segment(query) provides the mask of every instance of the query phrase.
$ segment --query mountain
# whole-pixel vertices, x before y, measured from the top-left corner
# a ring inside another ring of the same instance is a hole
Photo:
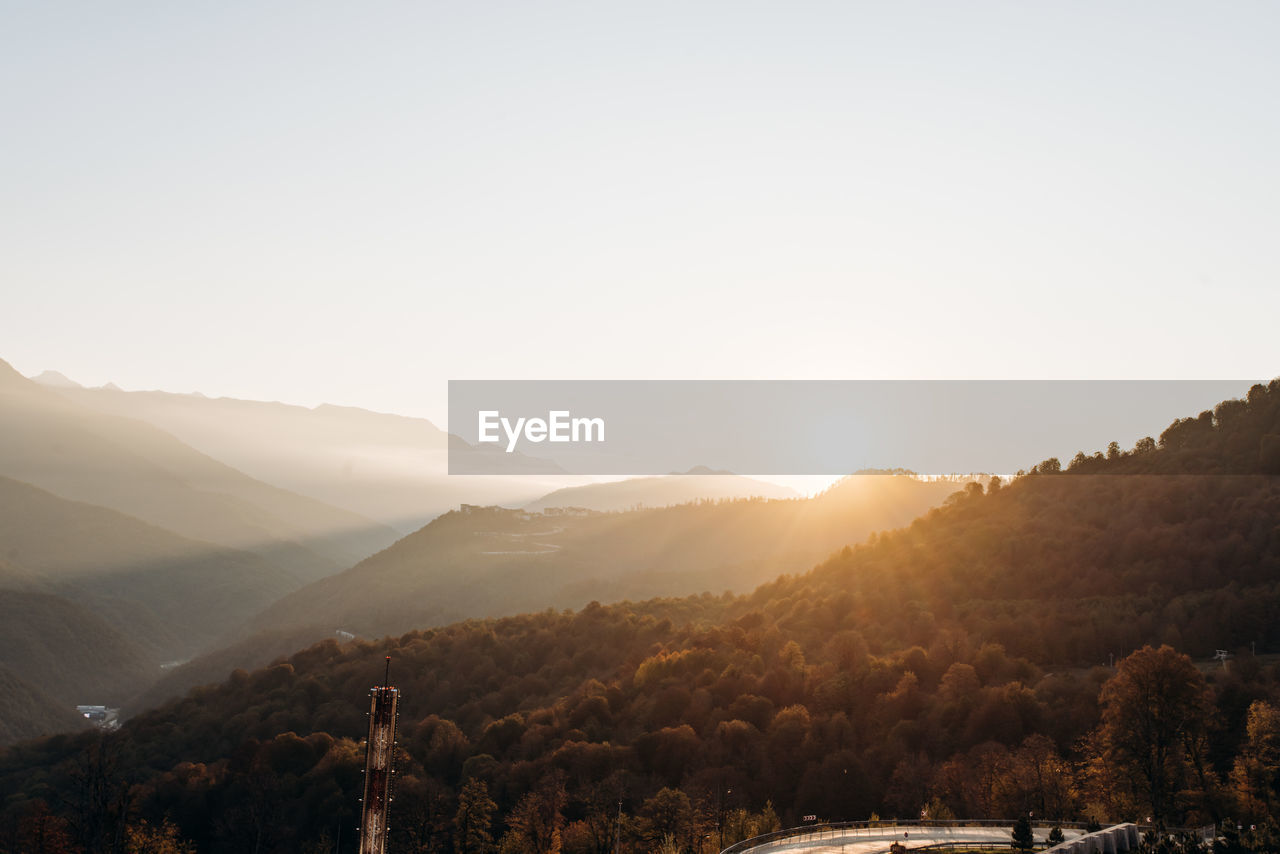
[[[26,699],[5,704],[0,729],[29,736],[66,717],[45,712],[47,698],[67,709],[78,703],[122,704],[162,676],[161,664],[192,657],[216,642],[230,644],[247,618],[287,592],[350,564],[395,540],[396,532],[362,517],[257,481],[200,453],[151,425],[85,408],[22,377],[0,361],[0,612],[0,662]],[[46,374],[43,378],[73,391],[73,385]]]
[[[117,510],[186,537],[228,547],[257,552],[302,581],[325,576],[394,541],[396,533],[365,518],[260,482],[187,446],[168,433],[137,420],[104,414],[71,401],[58,391],[38,386],[0,361],[0,474],[40,487],[59,496]]]
[[[547,608],[577,608],[589,602],[683,595],[704,590],[744,591],[782,572],[801,571],[833,551],[876,530],[903,525],[956,491],[965,481],[925,481],[909,477],[854,476],[812,499],[703,501],[672,507],[614,513],[548,510],[544,513],[465,505],[344,572],[286,596],[252,620],[255,633],[223,649],[212,651],[171,672],[131,707],[155,703],[200,684],[220,679],[233,669],[256,666],[338,632],[374,637],[474,617],[486,617]]]
[[[7,667],[0,666],[0,746],[59,732],[69,732],[86,726],[85,720],[70,707],[54,700],[37,688],[25,682]]]
[[[80,389],[84,387],[59,372],[51,370],[47,370],[30,379],[41,385],[55,388],[76,389]]]
[[[87,389],[59,384],[55,390],[67,400],[98,413],[142,421],[162,430],[210,457],[262,481],[378,521],[405,534],[464,502],[518,506],[567,481],[565,477],[448,476],[449,435],[427,420],[326,404],[311,408],[285,404],[153,391],[122,391],[116,387]],[[466,452],[481,452],[457,439]],[[512,457],[504,454],[503,464],[510,466]],[[350,563],[371,552],[352,556]]]
[[[489,616],[550,607],[578,607],[594,599],[645,598],[711,589],[744,590],[779,572],[802,569],[829,552],[878,529],[904,524],[957,489],[954,483],[926,483],[905,478],[875,478],[872,484],[854,478],[816,499],[705,502],[621,513],[533,513],[495,508],[469,507],[449,514],[349,570],[300,590],[269,608],[255,623],[279,627],[323,623],[373,636],[470,616]]]
[[[604,512],[620,511],[641,507],[664,507],[705,499],[745,498],[756,497],[778,499],[798,497],[793,489],[726,473],[693,472],[656,477],[634,478],[613,482],[580,485],[558,489],[524,505],[525,511],[536,512],[556,508],[580,508]]]
[[[0,543],[5,559],[21,569],[27,590],[34,584],[75,601],[121,631],[134,632],[140,646],[152,651],[157,662],[188,657],[232,632],[257,611],[299,585],[298,579],[257,553],[235,550],[188,539],[110,509],[64,499],[31,485],[0,476]],[[0,573],[0,586],[18,586],[6,584]]]
[[[995,818],[1034,811],[1038,819],[1116,822],[1136,813],[1173,825],[1266,826],[1277,818],[1259,783],[1280,713],[1280,478],[1268,471],[1280,431],[1280,380],[1126,451],[1079,457],[1067,469],[1049,459],[1011,482],[972,483],[908,526],[869,537],[800,574],[780,576],[745,595],[703,595],[462,622],[368,642],[326,642],[135,717],[116,735],[48,739],[0,754],[0,803],[69,800],[85,769],[110,765],[91,778],[104,793],[130,792],[133,813],[101,811],[71,827],[91,847],[86,828],[165,819],[207,851],[324,849],[356,821],[367,691],[392,655],[392,681],[401,689],[393,847],[409,851],[452,837],[462,802],[481,785],[494,804],[490,828],[508,850],[533,850],[531,822],[541,815],[566,854],[606,849],[620,836],[626,851],[654,850],[666,840],[695,851],[713,834],[730,842],[812,814],[835,821],[879,816]],[[448,515],[414,537],[442,537],[459,559],[470,550],[546,542],[545,517],[517,521],[487,537],[506,518],[497,510]],[[1162,717],[1176,691],[1178,731],[1161,763],[1144,767],[1125,713]],[[671,511],[598,515],[576,535],[585,538],[603,520],[659,519]],[[1215,647],[1236,651],[1228,668],[1208,657]],[[1178,797],[1155,801],[1153,777]],[[8,808],[0,825],[17,828],[18,807]],[[879,490],[839,484],[831,497],[849,499],[848,490]]]
[[[804,569],[825,555],[876,530],[903,525],[954,492],[962,484],[900,477],[851,477],[814,499],[702,501],[673,507],[615,513],[549,511],[542,513],[470,506],[448,514],[348,570],[284,597],[254,621],[258,627],[286,628],[313,625],[373,636],[475,616],[490,616],[551,607],[578,607],[594,599],[646,598],[711,590],[745,590],[779,573]]]
[[[63,499],[31,485],[0,476],[0,663],[40,696],[57,698],[65,709],[78,704],[122,705],[162,676],[162,664],[193,657],[216,643],[228,644],[248,618],[298,585],[298,580],[261,555],[191,540],[109,509]],[[39,704],[11,704],[0,710],[0,730],[35,734],[44,719]]]
[[[61,709],[74,709],[78,704],[119,706],[155,679],[159,669],[144,637],[105,620],[77,602],[53,593],[0,589],[0,665],[41,696],[55,700]],[[24,717],[20,708],[0,713],[0,728],[12,731],[37,730],[46,723],[45,717]]]

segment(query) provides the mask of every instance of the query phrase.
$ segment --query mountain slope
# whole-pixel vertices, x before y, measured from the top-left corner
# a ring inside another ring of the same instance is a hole
[[[376,636],[468,616],[485,616],[551,607],[577,607],[593,599],[644,598],[703,590],[746,589],[779,572],[803,569],[826,554],[877,529],[901,525],[943,500],[959,484],[892,477],[852,478],[817,499],[780,501],[748,500],[697,503],[668,508],[608,514],[539,514],[480,507],[451,513],[351,569],[288,596],[255,621],[260,628],[322,625]]]
[[[1280,381],[1252,392],[1242,421],[1218,420],[1193,448],[1167,438],[1101,463],[1097,475],[1034,474],[1005,485],[973,486],[909,526],[847,549],[802,576],[783,576],[742,597],[710,595],[462,623],[344,647],[330,641],[137,717],[112,744],[126,760],[140,814],[158,819],[182,803],[182,830],[213,852],[243,850],[235,831],[254,815],[296,804],[289,821],[272,824],[268,846],[297,851],[356,814],[366,690],[392,654],[394,682],[402,689],[395,845],[421,846],[419,832],[448,834],[463,780],[482,780],[503,817],[544,801],[562,815],[566,850],[589,851],[592,827],[619,826],[632,850],[650,850],[663,835],[662,815],[679,814],[676,829],[689,847],[739,809],[757,817],[776,808],[788,824],[807,812],[835,820],[936,811],[973,818],[1007,816],[1034,803],[1037,814],[1055,821],[1085,814],[1113,821],[1144,807],[1143,791],[1106,767],[1113,760],[1097,729],[1112,673],[1102,656],[1124,657],[1137,644],[1171,641],[1201,657],[1205,643],[1242,647],[1232,667],[1191,668],[1215,721],[1193,755],[1176,756],[1179,798],[1172,820],[1194,826],[1250,808],[1222,782],[1240,756],[1251,702],[1280,703],[1280,678],[1247,648],[1256,641],[1259,655],[1280,653],[1280,477],[1258,473],[1265,437],[1280,434]],[[71,768],[93,738],[46,743],[0,757],[0,795],[27,791],[33,768]],[[1203,461],[1254,460],[1237,474],[1183,475],[1188,451]],[[1109,475],[1138,458],[1149,475]],[[748,835],[736,817],[729,840]]]
[[[887,476],[852,476],[814,499],[705,501],[675,507],[619,513],[529,513],[490,507],[451,512],[347,571],[286,596],[252,621],[256,634],[226,648],[206,654],[167,675],[141,699],[143,706],[224,676],[234,669],[256,666],[341,630],[373,637],[462,619],[553,608],[578,607],[593,600],[612,601],[679,595],[705,590],[746,590],[782,572],[801,571],[838,548],[861,539],[874,530],[905,524],[955,491],[962,483]]]
[[[76,713],[74,709],[53,699],[39,689],[21,679],[7,667],[0,665],[0,746],[59,732],[68,732],[86,727],[86,721]]]
[[[162,676],[161,664],[192,656],[216,641],[227,642],[248,617],[299,584],[297,580],[261,555],[190,540],[112,510],[64,499],[25,483],[0,476],[0,660],[23,685],[24,701],[5,704],[0,714],[0,730],[27,735],[49,732],[63,716],[46,714],[43,698],[53,698],[64,711],[79,703],[121,705]]]
[[[74,601],[47,592],[0,590],[0,666],[25,684],[30,703],[10,704],[0,716],[0,729],[16,732],[51,732],[68,718],[55,714],[50,717],[44,700],[50,700],[63,710],[72,710],[76,704],[119,705],[155,678],[158,670],[153,658],[139,642]]]
[[[22,567],[29,581],[33,578],[88,607],[119,628],[132,628],[140,634],[144,646],[163,651],[166,658],[185,658],[237,628],[245,619],[297,586],[298,580],[262,556],[190,540],[112,510],[66,500],[31,485],[0,476],[0,544],[6,559]]]
[[[38,486],[63,497],[111,508],[191,538],[259,552],[302,579],[321,577],[393,541],[394,533],[366,519],[254,480],[188,447],[169,434],[141,422],[94,412],[24,378],[0,361],[0,474]]]
[[[521,504],[564,482],[560,478],[448,476],[447,457],[450,437],[427,420],[326,404],[311,408],[284,404],[161,392],[71,388],[59,383],[57,393],[75,404],[101,413],[147,422],[207,455],[260,480],[354,512],[406,533],[462,503]],[[348,565],[377,549],[367,549],[345,561]]]
[[[524,505],[525,511],[538,512],[553,508],[581,508],[603,512],[615,512],[641,507],[665,507],[699,500],[756,497],[778,499],[793,498],[797,496],[793,490],[766,482],[729,474],[689,473],[656,477],[634,478],[613,482],[582,485],[558,489]]]

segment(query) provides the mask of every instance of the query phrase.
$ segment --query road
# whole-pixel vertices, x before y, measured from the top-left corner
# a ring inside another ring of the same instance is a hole
[[[806,854],[872,854],[885,851],[896,841],[902,843],[909,849],[932,844],[959,843],[965,844],[982,843],[1009,847],[1013,828],[1007,827],[886,827],[841,829],[820,831],[810,838],[794,837],[751,848],[745,854],[775,854],[779,852],[802,852]],[[1037,827],[1034,832],[1038,844],[1043,845],[1049,828]],[[1082,831],[1064,829],[1065,838],[1070,839],[1080,835]]]
[[[522,549],[481,551],[480,554],[487,555],[545,555],[561,550],[562,546],[554,543],[532,542],[520,542],[526,547]],[[498,536],[510,540],[518,540],[522,541],[529,537],[545,537],[558,535],[564,531],[564,527],[556,527],[550,530],[539,532],[477,532],[478,535]],[[530,550],[527,546],[535,546],[540,548]]]

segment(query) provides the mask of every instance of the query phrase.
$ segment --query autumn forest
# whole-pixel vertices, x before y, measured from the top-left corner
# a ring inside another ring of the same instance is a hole
[[[1139,442],[1036,464],[1015,477],[972,482],[911,524],[850,543],[807,571],[782,575],[743,595],[713,592],[429,626],[381,640],[325,640],[254,671],[242,670],[133,717],[118,732],[80,732],[21,742],[0,752],[0,852],[355,852],[367,694],[389,654],[402,698],[390,851],[583,853],[670,851],[703,854],[815,815],[819,820],[1037,818],[1101,826],[1126,820],[1168,828],[1225,827],[1230,850],[1278,850],[1280,832],[1280,380]]]

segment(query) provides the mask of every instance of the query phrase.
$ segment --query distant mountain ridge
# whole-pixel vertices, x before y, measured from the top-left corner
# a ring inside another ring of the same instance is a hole
[[[123,703],[161,676],[160,663],[187,658],[217,643],[233,643],[246,619],[289,591],[346,567],[396,540],[396,532],[366,518],[262,482],[201,453],[153,425],[82,406],[61,394],[85,392],[63,376],[46,372],[41,379],[58,387],[39,386],[0,360],[0,661],[22,702],[0,703],[0,731],[24,736],[44,732],[47,722],[65,719],[47,704]]]
[[[601,511],[668,506],[702,498],[750,497],[795,498],[795,490],[701,467],[659,478],[635,478],[610,484],[584,484],[570,476],[512,476],[513,460],[524,458],[469,444],[437,428],[430,420],[374,412],[356,407],[322,403],[315,407],[157,391],[123,391],[111,385],[89,389],[52,370],[33,378],[70,400],[104,413],[142,420],[164,430],[211,457],[262,480],[381,521],[405,534],[464,503],[540,509],[572,505]],[[476,477],[447,475],[449,450],[496,460],[502,474]]]
[[[75,389],[84,388],[81,384],[72,380],[60,372],[52,370],[45,370],[41,374],[31,377],[32,381],[44,386],[56,388],[71,388]]]
[[[634,478],[618,481],[567,487],[552,492],[524,505],[525,510],[538,511],[560,507],[575,507],[604,512],[634,509],[638,507],[664,507],[702,499],[710,500],[757,497],[775,499],[797,498],[794,489],[725,472],[715,472],[700,467],[687,473],[653,477]]]
[[[70,499],[115,509],[190,538],[262,553],[302,580],[323,577],[383,547],[396,539],[395,532],[366,518],[258,481],[189,447],[170,434],[139,420],[104,414],[77,404],[59,391],[38,386],[0,360],[0,473]]]
[[[506,476],[465,477],[447,475],[449,447],[487,457],[492,449],[478,449],[442,431],[427,419],[373,412],[362,408],[325,404],[310,408],[296,405],[156,391],[124,391],[114,388],[86,388],[58,383],[51,390],[67,400],[100,413],[135,419],[163,430],[210,457],[262,481],[375,520],[403,535],[465,502],[518,506],[566,483],[566,478]],[[504,466],[513,464],[512,456],[503,455]]]

